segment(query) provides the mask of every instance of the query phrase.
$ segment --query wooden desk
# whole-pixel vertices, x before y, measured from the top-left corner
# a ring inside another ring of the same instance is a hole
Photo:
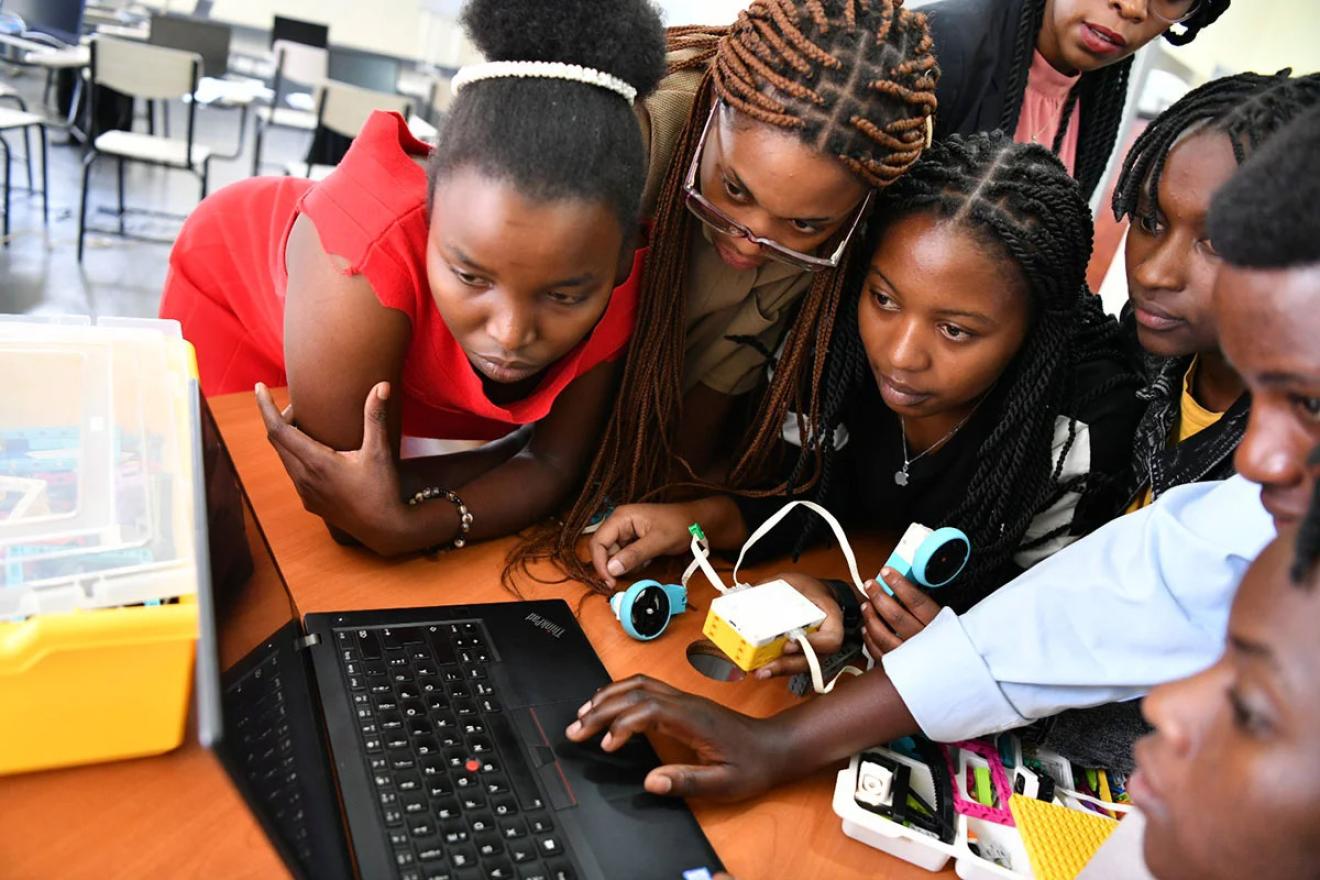
[[[6,877],[280,877],[274,855],[213,759],[192,743],[164,757],[0,780],[0,872]],[[491,541],[437,557],[388,561],[333,543],[318,518],[305,512],[266,436],[251,393],[216,398],[209,402],[262,533],[301,613],[512,600],[498,577],[512,540]],[[830,805],[835,774],[832,769],[750,801],[729,805],[692,802],[693,811],[721,858],[739,880],[830,878],[928,878],[930,874],[844,837]],[[526,598],[564,598],[576,607],[581,625],[612,676],[619,678],[641,671],[754,715],[768,715],[796,702],[783,681],[724,683],[705,678],[688,664],[685,649],[698,639],[712,589],[694,580],[693,612],[675,618],[668,632],[655,642],[640,643],[625,636],[604,600],[577,584],[548,585],[526,580],[519,585]],[[845,566],[836,551],[808,554],[796,568],[822,575],[842,575]],[[887,549],[875,543],[858,548],[863,571],[878,571]],[[677,754],[662,742],[656,744],[662,756]]]

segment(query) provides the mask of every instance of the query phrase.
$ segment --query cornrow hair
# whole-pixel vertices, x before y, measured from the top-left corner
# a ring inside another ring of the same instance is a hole
[[[1103,176],[1116,141],[1125,103],[1132,58],[1082,74],[1069,93],[1053,145],[1056,154],[1061,147],[1073,114],[1079,105],[1081,113],[1075,167],[1075,176],[1085,197],[1089,198]],[[1025,0],[1020,14],[999,128],[1008,133],[1016,132],[1033,55],[1044,18],[1046,0]],[[1185,21],[1166,30],[1164,37],[1172,44],[1181,46],[1191,42],[1202,29],[1212,23],[1229,7],[1231,0],[1200,0],[1191,16]]]
[[[1077,422],[1072,419],[1063,450],[1052,452],[1057,417],[1069,410],[1076,412],[1119,388],[1141,386],[1140,374],[1115,321],[1104,315],[1099,299],[1087,290],[1084,277],[1092,246],[1092,219],[1076,184],[1058,159],[1041,145],[1017,144],[1001,133],[953,136],[935,144],[908,174],[887,191],[869,241],[873,248],[889,223],[914,214],[929,213],[967,230],[982,246],[1016,266],[1032,301],[1033,321],[1026,341],[991,391],[1001,408],[977,453],[977,466],[963,499],[946,521],[966,531],[975,550],[965,573],[940,593],[941,604],[964,609],[999,586],[1005,566],[1019,550],[1044,544],[1068,529],[1067,525],[1026,542],[1023,537],[1034,518],[1068,492],[1083,493],[1097,488],[1097,475],[1061,479],[1061,467],[1076,436]],[[829,494],[834,433],[858,392],[872,382],[856,316],[868,265],[854,260],[848,296],[830,342],[821,428],[813,439],[823,458],[822,475],[812,492],[818,500]],[[1074,386],[1075,365],[1106,357],[1124,365],[1114,376],[1079,397]]]
[[[1242,163],[1269,137],[1306,109],[1320,102],[1320,73],[1292,78],[1290,69],[1285,68],[1269,76],[1250,72],[1213,80],[1189,92],[1159,115],[1136,139],[1124,162],[1115,188],[1112,205],[1116,219],[1130,218],[1155,222],[1158,203],[1158,188],[1168,155],[1186,134],[1206,130],[1222,132],[1229,138],[1238,164]]]
[[[1308,511],[1299,528],[1296,539],[1294,557],[1290,572],[1292,581],[1299,586],[1309,584],[1308,576],[1315,568],[1320,556],[1320,478],[1314,482],[1312,498]],[[1320,468],[1320,446],[1316,446],[1308,458],[1308,464],[1312,469]]]
[[[604,592],[606,587],[576,552],[577,539],[591,517],[611,504],[666,498],[677,488],[666,485],[677,459],[675,433],[680,423],[685,345],[685,281],[695,219],[686,208],[681,186],[708,116],[717,100],[745,119],[791,132],[804,143],[839,160],[870,187],[890,186],[921,156],[934,107],[938,69],[925,16],[905,9],[902,0],[754,0],[728,28],[682,27],[668,31],[669,52],[688,51],[669,71],[704,70],[690,115],[678,137],[655,212],[636,325],[646,330],[633,336],[625,362],[621,391],[602,437],[583,492],[558,527],[535,529],[515,548],[505,571],[505,584],[513,589],[511,573],[536,559],[552,558],[566,575]],[[782,354],[747,436],[742,438],[727,483],[734,488],[751,484],[765,469],[788,409],[815,416],[826,353],[813,342],[832,328],[846,273],[845,269],[817,273],[785,338]]]

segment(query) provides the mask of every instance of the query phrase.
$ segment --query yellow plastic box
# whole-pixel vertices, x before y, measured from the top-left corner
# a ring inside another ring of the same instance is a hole
[[[206,568],[205,512],[198,444],[198,403],[194,355],[173,321],[59,319],[44,321],[0,317],[0,372],[7,380],[0,402],[0,774],[156,754],[178,747],[184,736],[198,623],[194,594]]]

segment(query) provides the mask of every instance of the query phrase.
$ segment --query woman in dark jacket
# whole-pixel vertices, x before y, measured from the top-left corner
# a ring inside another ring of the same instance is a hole
[[[941,73],[937,91],[936,137],[1001,129],[1021,142],[1036,141],[1055,150],[1080,184],[1088,199],[1101,179],[1114,146],[1125,102],[1132,55],[1162,34],[1172,45],[1185,45],[1226,10],[1232,0],[935,0],[913,6],[927,14]]]

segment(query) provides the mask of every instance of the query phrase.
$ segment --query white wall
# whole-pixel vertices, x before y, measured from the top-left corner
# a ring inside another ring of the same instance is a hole
[[[1295,74],[1320,72],[1320,0],[1233,0],[1232,6],[1212,25],[1186,47],[1165,47],[1171,56],[1192,69],[1203,81],[1221,75],[1246,71],[1272,73],[1281,68],[1291,66]]]

